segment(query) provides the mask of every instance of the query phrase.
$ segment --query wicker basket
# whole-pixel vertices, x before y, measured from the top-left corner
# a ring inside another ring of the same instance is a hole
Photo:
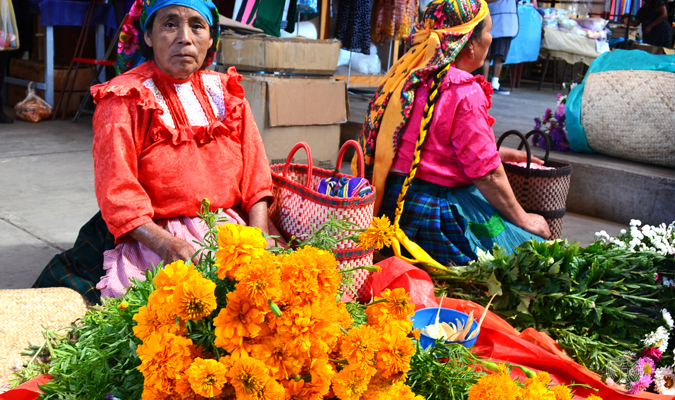
[[[563,220],[566,210],[566,200],[569,189],[572,170],[571,165],[549,160],[550,140],[548,135],[538,130],[533,130],[524,136],[520,132],[513,130],[502,134],[497,143],[498,149],[506,137],[512,135],[519,136],[522,142],[519,149],[525,146],[528,159],[526,168],[507,163],[503,163],[510,184],[519,203],[526,212],[538,214],[544,217],[548,223],[551,234],[550,240],[561,238],[563,226]],[[550,170],[530,169],[531,151],[527,139],[533,135],[540,135],[544,137],[547,145],[544,166],[555,168]]]
[[[675,74],[669,72],[634,70],[632,71],[613,71],[593,73],[586,78],[581,107],[581,122],[586,133],[588,144],[595,152],[619,158],[672,168],[675,167],[675,136],[673,132],[675,125]]]

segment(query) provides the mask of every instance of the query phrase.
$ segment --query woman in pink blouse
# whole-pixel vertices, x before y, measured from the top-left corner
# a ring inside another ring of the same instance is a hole
[[[484,0],[434,0],[426,9],[423,23],[419,24],[407,40],[410,50],[392,68],[371,102],[360,140],[366,156],[366,164],[371,166],[378,195],[375,214],[388,216],[393,222],[404,179],[414,170],[414,176],[406,193],[399,226],[407,236],[441,264],[464,264],[477,258],[477,249],[488,250],[496,243],[509,250],[531,238],[540,240],[551,235],[544,217],[525,212],[515,198],[501,163],[505,161],[525,161],[524,152],[504,148],[497,150],[492,126],[495,120],[488,113],[491,103],[492,87],[479,75],[470,74],[483,64],[492,39],[490,33],[492,22]],[[421,145],[417,143],[422,131],[424,135]]]

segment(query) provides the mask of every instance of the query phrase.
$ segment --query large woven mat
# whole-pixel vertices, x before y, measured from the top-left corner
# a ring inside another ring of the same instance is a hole
[[[675,168],[675,74],[666,72],[652,71],[610,71],[590,74],[586,79],[581,109],[581,122],[586,132],[589,145],[595,152],[624,159]]]
[[[84,315],[87,309],[87,304],[84,298],[74,290],[66,288],[43,288],[39,289],[0,290],[0,388],[4,386],[13,378],[12,370],[21,366],[27,359],[19,354],[31,344],[40,346],[43,342],[42,331],[46,328],[57,330],[66,327]]]

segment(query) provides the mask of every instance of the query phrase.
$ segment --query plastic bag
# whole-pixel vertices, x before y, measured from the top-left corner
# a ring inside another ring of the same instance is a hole
[[[10,0],[0,0],[0,51],[4,51],[15,50],[19,48],[19,42],[18,29],[13,8]]]
[[[32,122],[38,122],[49,117],[52,111],[52,106],[50,105],[43,99],[36,94],[33,86],[33,82],[30,82],[27,90],[27,96],[24,100],[14,106],[14,108],[18,118]]]
[[[609,21],[602,18],[593,17],[595,18],[575,18],[576,22],[583,28],[587,29],[591,31],[599,32],[604,30],[606,26]]]

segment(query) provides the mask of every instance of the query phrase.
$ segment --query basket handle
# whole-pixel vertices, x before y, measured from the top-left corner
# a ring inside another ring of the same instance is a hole
[[[311,184],[312,180],[313,163],[311,155],[311,151],[308,144],[304,142],[299,142],[290,151],[285,164],[283,172],[283,177],[286,178],[288,173],[289,168],[292,160],[295,154],[300,148],[304,149],[308,157],[308,169],[305,187],[309,188]]]
[[[551,146],[551,140],[550,135],[538,129],[535,129],[526,134],[525,137],[526,141],[524,143],[527,143],[527,138],[528,140],[531,136],[536,135],[543,137],[545,139],[546,145],[544,161],[547,162],[549,161],[549,154]],[[518,150],[521,150],[523,146],[523,142],[518,146]]]
[[[361,147],[357,141],[353,140],[349,140],[344,143],[339,152],[337,159],[335,170],[333,176],[340,171],[345,152],[350,147],[354,147],[357,153],[358,157],[358,177],[364,178],[365,174],[364,157]]]
[[[498,151],[502,143],[505,138],[511,135],[516,135],[521,139],[521,143],[518,149],[520,150],[524,144],[527,157],[527,178],[530,174],[531,156],[531,152],[530,147],[525,136],[520,132],[516,130],[510,130],[501,135],[496,143]]]

